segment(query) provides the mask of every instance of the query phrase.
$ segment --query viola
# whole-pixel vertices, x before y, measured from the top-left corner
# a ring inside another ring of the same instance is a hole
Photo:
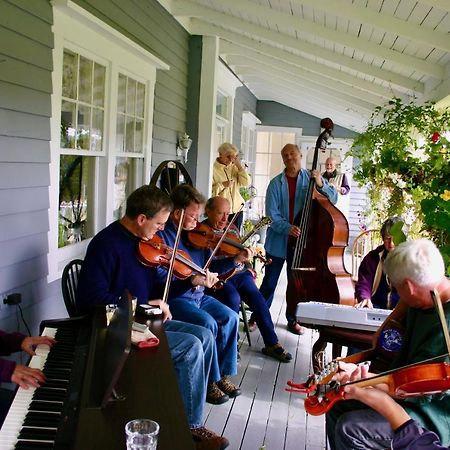
[[[389,394],[399,398],[415,397],[439,393],[450,389],[450,364],[446,362],[440,362],[438,363],[416,364],[383,373],[370,378],[364,379],[343,384],[335,383],[330,384],[329,389],[321,395],[312,395],[307,397],[304,402],[305,410],[312,415],[320,415],[329,411],[336,402],[344,399],[344,387],[347,385],[356,385],[360,387],[368,387],[383,383],[387,384]],[[433,359],[441,359],[444,355]]]
[[[236,256],[243,250],[246,248],[242,243],[238,235],[232,231],[227,231],[222,240],[223,231],[213,229],[212,227],[205,223],[199,223],[196,228],[188,232],[188,238],[191,244],[196,248],[215,248],[221,239],[222,239],[219,245],[218,255],[229,256]],[[266,260],[262,255],[257,254],[254,256],[262,261],[264,265],[269,264],[271,260]]]

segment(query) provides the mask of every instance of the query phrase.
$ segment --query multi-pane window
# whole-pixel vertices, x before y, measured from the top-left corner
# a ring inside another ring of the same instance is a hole
[[[104,132],[104,124],[105,80],[106,68],[99,64],[65,48],[63,60],[62,87],[61,116],[61,141],[60,145],[62,148],[101,151]]]
[[[89,224],[91,204],[94,200],[92,177],[94,173],[95,158],[90,156],[84,156],[78,151],[101,152],[104,138],[106,67],[94,61],[68,49],[64,49],[62,75],[61,119],[60,132],[60,147],[65,151],[60,156],[59,199],[58,242],[59,248],[82,241],[87,238],[92,237],[93,227]]]

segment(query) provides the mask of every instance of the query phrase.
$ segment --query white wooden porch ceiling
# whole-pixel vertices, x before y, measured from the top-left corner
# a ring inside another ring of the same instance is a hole
[[[220,40],[220,56],[259,100],[272,100],[318,117],[331,116],[335,123],[356,131],[364,130],[368,118],[376,106],[397,95],[406,101],[414,99],[420,102],[430,99],[438,102],[450,94],[450,0],[173,0],[169,2],[160,0],[191,34],[218,36]]]

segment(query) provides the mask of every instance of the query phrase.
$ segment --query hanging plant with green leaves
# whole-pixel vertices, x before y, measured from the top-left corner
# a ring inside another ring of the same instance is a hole
[[[400,98],[394,98],[384,105],[376,108],[369,121],[367,129],[355,139],[350,152],[357,162],[354,178],[359,184],[367,186],[370,212],[365,214],[371,216],[375,224],[380,224],[389,217],[401,216],[410,229],[410,233],[413,237],[428,236],[438,245],[446,260],[447,268],[450,264],[450,167],[449,163],[450,109],[438,110],[432,101],[419,106],[413,102],[404,105]]]

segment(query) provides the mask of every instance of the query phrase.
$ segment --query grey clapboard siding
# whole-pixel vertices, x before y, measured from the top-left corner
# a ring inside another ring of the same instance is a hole
[[[3,305],[3,296],[13,291],[21,292],[25,316],[29,319],[38,311],[36,304],[48,297],[48,291],[54,289],[47,284],[47,277],[49,184],[51,94],[52,90],[51,75],[53,67],[52,60],[53,37],[51,29],[52,21],[52,9],[48,0],[21,1],[17,0],[0,0],[0,217],[0,305],[0,329],[10,329],[17,324],[8,318],[15,313],[15,309]],[[36,315],[37,321],[31,320],[30,325],[33,332],[37,331],[38,321],[47,314],[43,311]]]

